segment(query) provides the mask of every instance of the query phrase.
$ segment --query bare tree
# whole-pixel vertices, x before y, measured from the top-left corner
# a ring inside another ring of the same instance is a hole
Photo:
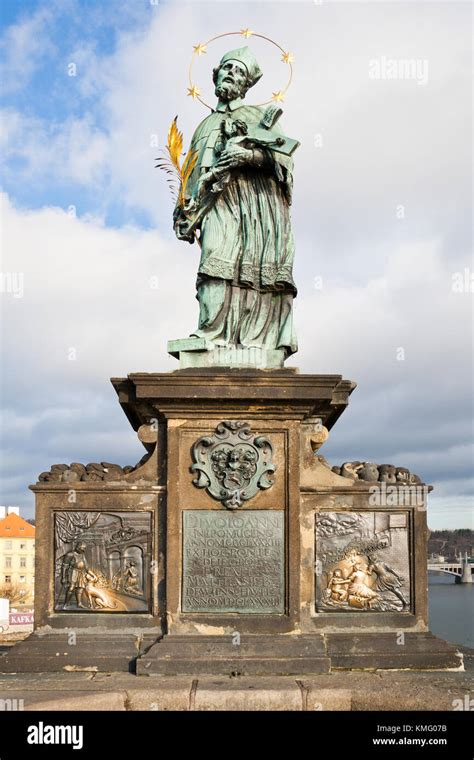
[[[24,603],[28,601],[31,595],[29,591],[20,587],[19,585],[15,584],[4,584],[0,586],[0,598],[5,598],[9,600],[11,605],[14,605],[20,603]]]

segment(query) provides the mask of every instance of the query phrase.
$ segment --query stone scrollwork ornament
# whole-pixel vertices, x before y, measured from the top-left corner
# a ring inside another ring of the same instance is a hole
[[[273,453],[273,446],[266,437],[254,434],[248,422],[227,420],[220,423],[212,436],[205,436],[198,439],[192,447],[193,463],[190,470],[196,474],[193,484],[199,488],[205,488],[211,497],[220,501],[228,509],[234,510],[256,495],[258,491],[270,488],[274,483],[268,476],[277,469],[272,461]]]

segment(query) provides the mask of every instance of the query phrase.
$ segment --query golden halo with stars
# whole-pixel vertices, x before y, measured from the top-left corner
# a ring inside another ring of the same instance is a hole
[[[293,54],[287,51],[272,39],[267,36],[257,33],[247,27],[237,32],[231,32],[223,33],[213,37],[204,43],[199,43],[193,46],[193,52],[189,69],[189,85],[187,95],[197,101],[212,111],[215,110],[201,98],[201,91],[199,87],[193,80],[193,67],[196,59],[206,53],[209,45],[216,40],[220,39],[227,36],[239,36],[245,39],[253,37],[262,39],[274,45],[281,53],[281,61],[287,65],[289,74],[286,84],[283,88],[272,93],[272,97],[268,100],[254,105],[260,106],[264,106],[274,102],[283,102],[292,80],[293,71],[292,64],[294,60]]]

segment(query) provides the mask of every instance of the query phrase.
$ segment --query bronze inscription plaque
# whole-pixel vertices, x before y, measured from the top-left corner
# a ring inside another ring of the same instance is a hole
[[[182,612],[224,613],[228,612],[284,614],[285,609],[285,538],[283,510],[246,510],[238,513],[206,510],[189,510],[183,512],[183,585]]]

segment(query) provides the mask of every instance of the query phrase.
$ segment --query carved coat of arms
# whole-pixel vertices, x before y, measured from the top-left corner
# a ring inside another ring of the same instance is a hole
[[[196,487],[205,488],[212,497],[222,502],[227,509],[236,509],[257,494],[260,489],[269,489],[274,483],[268,476],[276,470],[272,461],[273,451],[272,445],[266,437],[252,433],[249,422],[228,420],[220,423],[212,436],[204,436],[197,440],[192,447],[193,464],[190,469],[197,475],[193,482]]]

